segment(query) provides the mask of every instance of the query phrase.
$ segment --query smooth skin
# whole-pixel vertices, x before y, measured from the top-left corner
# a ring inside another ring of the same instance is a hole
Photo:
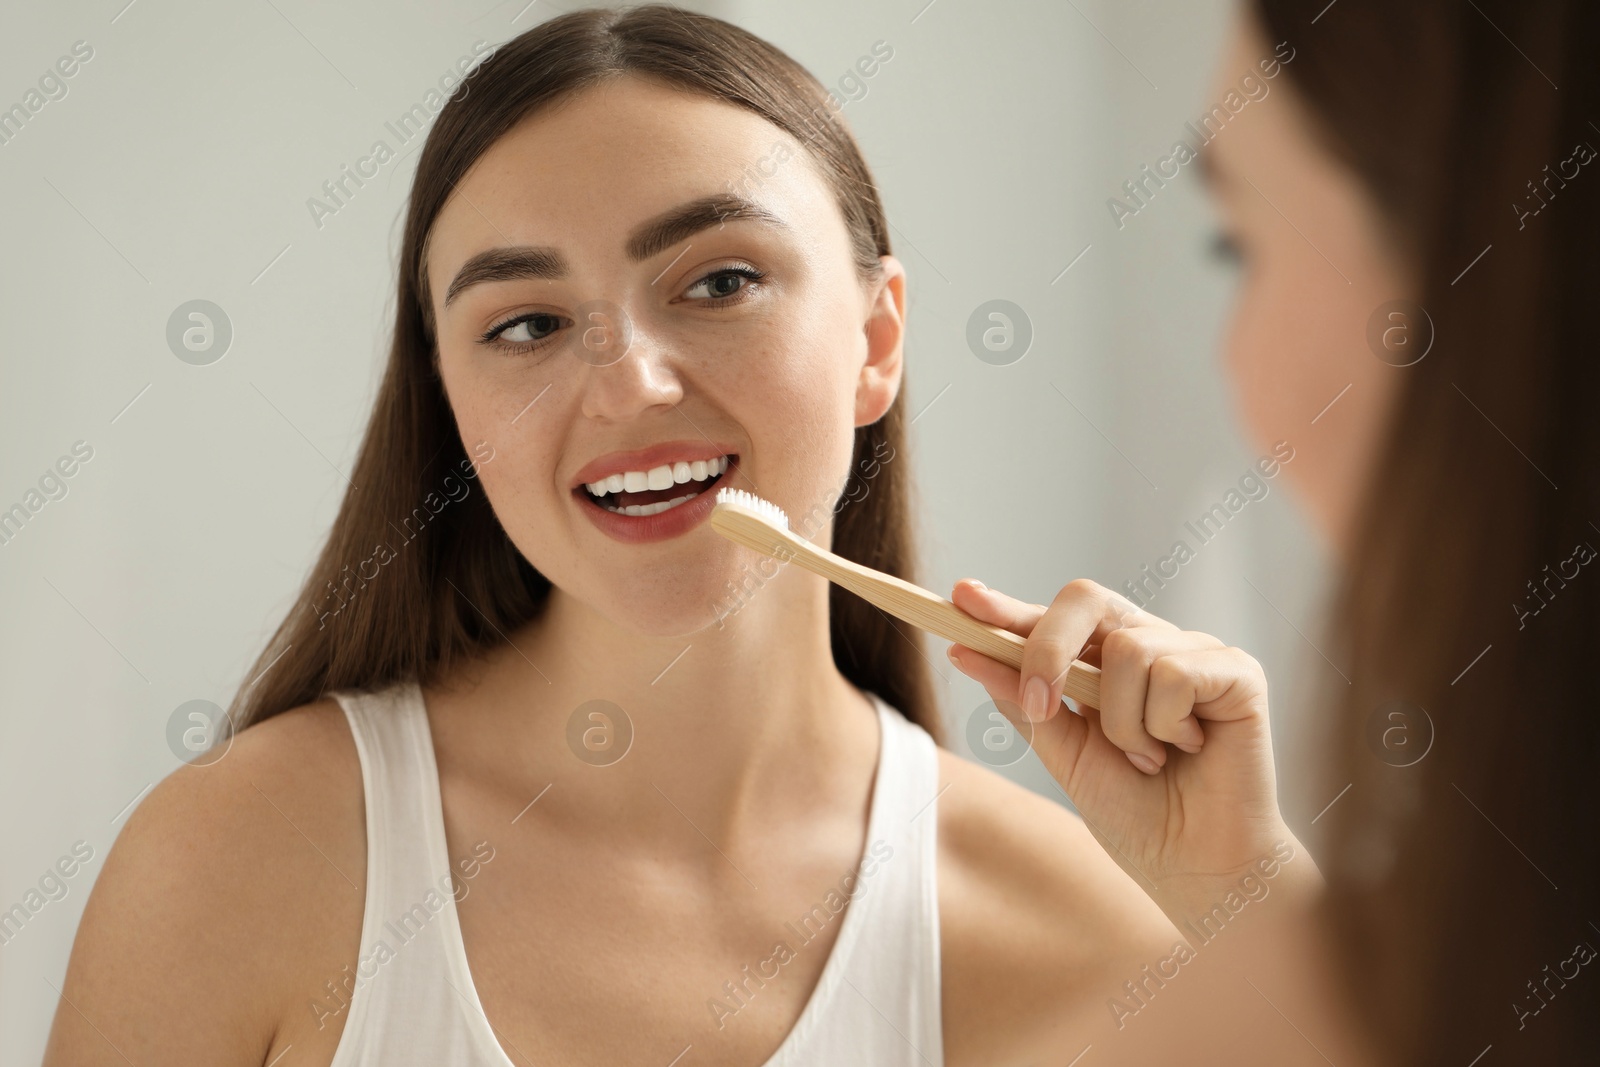
[[[458,904],[467,956],[487,1016],[512,1063],[668,1062],[759,1065],[775,1051],[806,1005],[838,930],[835,922],[721,1028],[706,1004],[861,860],[879,737],[872,705],[836,670],[829,641],[827,583],[787,567],[719,628],[719,592],[754,559],[704,526],[664,543],[622,546],[592,527],[568,492],[573,473],[595,456],[670,439],[709,437],[741,456],[733,483],[801,515],[844,483],[854,428],[881,417],[900,390],[903,367],[905,269],[889,256],[877,281],[862,283],[833,196],[797,142],[777,172],[748,184],[785,135],[750,112],[627,76],[581,93],[510,130],[459,183],[436,224],[426,266],[438,329],[439,367],[463,442],[493,445],[479,481],[509,537],[555,585],[544,614],[425,692],[452,860],[491,848]],[[326,699],[244,730],[221,762],[171,774],[132,813],[90,896],[69,967],[45,1063],[328,1064],[348,1015],[312,1006],[360,953],[366,843],[359,765],[342,713]],[[942,1010],[947,1064],[1021,1064],[1082,1049],[1107,1027],[1106,996],[1177,940],[1170,921],[1067,809],[942,750],[937,803]],[[733,186],[781,222],[733,217],[634,258],[628,238],[683,204]],[[574,758],[564,737],[571,710],[598,696],[629,710],[636,736],[627,758],[601,771]],[[554,248],[565,261],[561,274],[472,285],[444,305],[452,277],[472,255],[505,245]],[[603,367],[572,356],[582,306],[599,299],[623,310],[634,336],[626,358]],[[481,342],[486,331],[538,312],[501,336],[513,351]]]

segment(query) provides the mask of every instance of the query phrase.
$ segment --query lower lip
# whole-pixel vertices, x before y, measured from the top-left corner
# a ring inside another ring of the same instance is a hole
[[[729,466],[708,489],[698,492],[694,498],[680,505],[652,515],[632,516],[609,510],[594,501],[581,485],[574,490],[580,509],[600,531],[615,540],[626,543],[643,543],[667,540],[688,532],[708,517],[715,505],[716,490],[728,484],[732,472],[737,469],[737,457],[730,457]]]

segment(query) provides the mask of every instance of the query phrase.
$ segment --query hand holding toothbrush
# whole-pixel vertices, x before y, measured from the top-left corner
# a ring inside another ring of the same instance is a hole
[[[1108,852],[1178,922],[1203,910],[1265,857],[1293,849],[1294,857],[1275,884],[1300,887],[1308,897],[1321,885],[1320,875],[1283,820],[1277,803],[1265,675],[1255,659],[1207,634],[1181,630],[1098,584],[1081,579],[1064,586],[1048,607],[1023,602],[969,579],[955,584],[952,602],[974,618],[1026,638],[1020,671],[960,644],[951,645],[950,661],[984,687],[1001,710],[1023,734]],[[1062,678],[1075,658],[1100,668],[1100,707],[1083,705],[1079,716],[1061,707]]]

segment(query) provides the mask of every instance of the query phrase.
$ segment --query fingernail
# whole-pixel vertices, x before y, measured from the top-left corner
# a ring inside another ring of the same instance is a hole
[[[1043,721],[1048,710],[1049,688],[1047,684],[1041,677],[1035,676],[1027,682],[1023,696],[1023,710],[1028,721],[1033,722]]]
[[[947,649],[947,657],[953,664],[959,667],[959,662],[954,644]]]
[[[975,578],[970,580],[978,589],[987,590],[988,587],[983,583]]]
[[[1160,768],[1151,758],[1140,753],[1130,752],[1126,754],[1131,763],[1143,773],[1151,775],[1156,774]]]
[[[1193,745],[1182,743],[1175,743],[1176,747],[1185,752],[1191,754],[1195,754],[1201,751],[1202,746],[1197,744]]]

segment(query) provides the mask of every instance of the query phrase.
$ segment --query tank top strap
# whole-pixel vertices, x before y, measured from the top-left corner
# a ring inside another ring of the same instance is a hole
[[[881,731],[881,748],[864,852],[847,891],[850,900],[839,936],[812,997],[794,1031],[764,1067],[786,1067],[826,1063],[869,1063],[883,1067],[943,1067],[937,880],[937,834],[938,754],[931,736],[875,694],[867,692],[877,710]]]
[[[329,693],[346,712],[360,759],[366,808],[367,871],[361,947],[344,1031],[332,1067],[377,1067],[381,1064],[438,1062],[503,1065],[508,1061],[493,1039],[470,976],[462,944],[434,750],[421,689],[409,680],[375,691],[346,690]],[[350,985],[348,970],[341,985]]]
[[[937,746],[929,734],[875,694],[869,694],[880,710],[885,748],[880,771],[886,777],[876,791],[873,835],[866,854],[884,856],[876,878],[880,883],[864,887],[881,895],[872,911],[874,920],[851,961],[849,980],[856,989],[852,996],[871,1005],[852,1028],[857,1038],[874,1033],[872,1062],[942,1066],[941,985],[937,872],[937,801],[940,790]],[[893,1030],[884,1027],[883,1020],[894,1020]]]

